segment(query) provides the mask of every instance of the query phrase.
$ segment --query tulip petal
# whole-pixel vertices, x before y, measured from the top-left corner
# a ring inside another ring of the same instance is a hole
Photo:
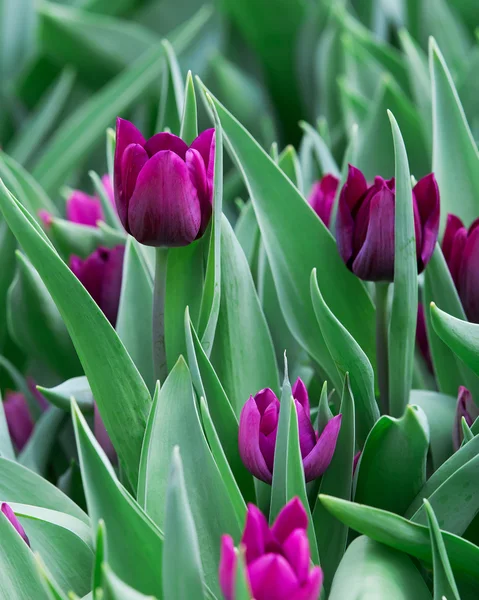
[[[453,427],[453,446],[456,451],[460,448],[463,439],[462,422],[463,416],[469,426],[472,425],[474,419],[470,409],[472,405],[476,413],[477,409],[473,403],[472,396],[469,390],[463,386],[460,386],[459,389],[457,401],[456,410]]]
[[[353,476],[355,473],[357,468],[362,452],[361,450],[354,455],[353,460]]]
[[[366,237],[363,244],[352,265],[353,272],[361,279],[372,281],[392,281],[394,276],[394,225],[395,205],[394,194],[385,184],[381,190],[375,193],[370,201],[368,227]]]
[[[447,214],[446,224],[442,244],[442,250],[445,260],[449,263],[450,258],[452,251],[455,236],[458,230],[464,228],[464,224],[460,218],[453,214]]]
[[[309,418],[306,414],[301,404],[296,399],[295,404],[298,420],[298,425],[299,439],[302,458],[305,458],[313,449],[316,443],[316,434]]]
[[[266,544],[271,536],[266,519],[261,511],[253,504],[248,504],[245,527],[241,541],[245,548],[245,554],[246,564],[248,565],[262,555],[265,551]]]
[[[276,430],[278,425],[280,405],[279,401],[275,397],[275,401],[268,405],[266,409],[262,415],[261,420],[260,430],[265,436],[269,436],[272,432]]]
[[[336,221],[336,239],[339,253],[344,263],[350,268],[352,268],[350,262],[353,256],[354,221],[346,198],[348,193],[347,182],[343,187],[340,194],[338,205],[338,209]]]
[[[201,224],[198,236],[203,234],[211,218],[212,210],[212,197],[211,190],[208,185],[206,169],[203,159],[198,151],[193,149],[189,149],[186,154],[186,162],[192,183],[197,191],[201,212]]]
[[[11,508],[6,502],[2,502],[0,509],[1,511],[19,534],[28,546],[30,547],[29,537],[27,536],[23,527],[20,522]]]
[[[248,569],[251,591],[255,600],[289,600],[292,594],[297,591],[298,585],[297,579],[290,565],[284,557],[275,553],[269,553],[264,555],[251,564]]]
[[[139,174],[133,195],[129,201],[128,210],[128,224],[132,235],[140,242],[147,245],[172,247],[188,245],[197,237],[201,222],[201,215],[199,202],[196,190],[191,182],[186,164],[178,155],[171,151],[160,151],[150,158]]]
[[[261,415],[263,415],[270,404],[273,403],[273,404],[278,403],[279,405],[279,401],[273,391],[269,387],[261,390],[255,394],[254,399],[256,403]]]
[[[146,142],[140,131],[130,122],[124,119],[118,117],[116,123],[116,141],[114,161],[114,181],[115,201],[120,215],[120,206],[123,200],[122,195],[122,178],[121,169],[123,153],[129,144],[138,144],[142,146]]]
[[[97,197],[91,196],[80,191],[76,190],[70,195],[66,203],[66,216],[68,221],[86,226],[96,227],[97,222],[104,219],[103,212],[100,201]]]
[[[330,420],[327,424],[313,449],[307,457],[303,459],[303,464],[306,482],[316,479],[324,473],[328,467],[333,457],[340,429],[342,415],[337,415]]]
[[[123,245],[118,245],[108,252],[108,256],[104,266],[101,295],[101,299],[99,305],[105,315],[113,326],[116,325],[121,289],[123,268],[123,264],[125,248]]]
[[[431,173],[420,180],[413,188],[413,195],[415,198],[420,220],[420,227],[422,234],[421,246],[418,263],[418,272],[422,271],[429,261],[433,253],[438,236],[440,216],[440,202],[439,189],[434,174]]]
[[[464,248],[461,267],[458,276],[458,284],[459,294],[466,314],[469,320],[475,323],[479,323],[479,279],[478,275],[479,269],[479,228],[475,227],[468,235]]]
[[[254,476],[263,481],[270,484],[272,481],[272,473],[269,469],[261,452],[259,442],[261,416],[254,398],[250,397],[243,407],[240,417],[238,442],[240,455],[243,462],[246,467]]]
[[[307,389],[304,383],[299,376],[292,388],[292,394],[293,398],[299,402],[303,408],[306,415],[310,420],[310,408],[309,397]]]
[[[5,397],[3,406],[10,436],[13,443],[17,450],[20,451],[24,448],[34,428],[34,424],[29,411],[27,402],[23,394],[19,392],[15,392],[7,391]]]
[[[109,175],[110,174],[106,174],[102,176],[101,181],[107,195],[112,205],[115,206],[114,191],[111,179]]]
[[[339,183],[339,179],[331,174],[326,174],[322,179],[314,184],[311,190],[308,200],[309,203],[320,219],[322,220],[326,227],[329,227],[335,197]]]
[[[219,582],[221,590],[226,600],[233,600],[234,596],[235,575],[237,558],[232,538],[228,535],[223,535],[221,539],[221,554],[219,568]]]
[[[308,580],[306,584],[301,587],[296,593],[291,596],[290,600],[318,600],[323,581],[323,573],[321,568],[316,566],[310,571]]]
[[[122,189],[121,194],[122,200],[121,204],[117,204],[117,210],[125,230],[129,233],[128,213],[129,202],[134,192],[139,173],[148,160],[148,155],[142,146],[138,144],[130,144],[124,151],[121,163],[121,171]]]
[[[90,294],[97,304],[101,307],[102,297],[102,284],[105,264],[108,259],[109,250],[100,246],[100,248],[83,260],[76,256],[70,257],[70,268]]]
[[[286,504],[278,515],[271,529],[271,531],[275,539],[282,545],[288,537],[289,537],[294,530],[299,529],[306,531],[308,526],[308,516],[299,498],[295,497]]]
[[[53,221],[53,216],[48,211],[44,209],[40,209],[38,212],[38,216],[39,216],[45,228],[48,229]]]
[[[362,172],[351,164],[348,164],[348,175],[345,186],[347,185],[345,191],[344,198],[351,212],[354,210],[358,202],[366,192],[368,188],[366,180]]]
[[[203,159],[207,172],[210,167],[214,165],[215,139],[215,128],[209,128],[198,135],[196,139],[191,143],[190,148],[199,152],[199,153]]]
[[[433,366],[427,334],[424,306],[420,301],[418,304],[417,320],[416,335],[416,340],[420,351],[427,365],[430,372],[433,373]]]
[[[272,431],[269,435],[265,435],[264,433],[260,432],[259,439],[259,443],[260,449],[265,461],[269,471],[273,474],[274,464],[274,459],[276,443],[277,429]]]
[[[291,533],[282,546],[285,558],[287,559],[294,571],[301,587],[307,582],[310,563],[310,554],[309,541],[306,532],[302,529],[297,529]]]
[[[460,294],[460,275],[463,269],[463,260],[464,252],[468,236],[467,230],[464,227],[456,231],[454,238],[451,251],[447,263],[453,280]]]
[[[184,160],[188,149],[187,144],[179,137],[173,134],[165,132],[156,134],[147,140],[143,145],[150,158],[160,151],[170,150]]]

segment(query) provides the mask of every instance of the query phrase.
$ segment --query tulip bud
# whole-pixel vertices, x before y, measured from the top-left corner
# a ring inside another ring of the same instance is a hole
[[[112,249],[101,247],[96,250],[84,260],[77,256],[72,256],[70,260],[70,268],[88,291],[113,326],[116,324],[121,288],[124,251],[124,246],[118,245]]]
[[[479,279],[477,275],[477,267],[479,263],[479,219],[475,220],[467,230],[460,219],[450,213],[447,218],[446,227],[442,244],[443,253],[456,287],[467,317],[471,322],[479,323]]]
[[[245,550],[246,576],[252,597],[256,600],[318,600],[323,580],[323,574],[320,566],[311,567],[310,549],[307,535],[308,519],[306,512],[298,497],[286,504],[270,529],[265,517],[256,506],[249,504],[241,544]],[[226,600],[235,600],[235,578],[237,557],[232,538],[226,534],[222,539],[219,572],[220,586]]]
[[[328,174],[314,184],[308,199],[309,203],[320,219],[322,220],[326,227],[329,227],[335,197],[339,183],[339,179],[332,174]]]
[[[347,267],[361,279],[371,281],[393,281],[394,275],[395,233],[395,179],[385,180],[378,176],[369,188],[364,177],[360,170],[350,165],[347,180],[341,191],[336,225],[338,250]],[[418,273],[422,272],[432,255],[437,240],[439,224],[439,191],[434,175],[429,174],[418,182],[413,189],[412,197],[414,217]]]
[[[23,449],[30,438],[34,428],[34,423],[25,397],[21,392],[7,391],[5,397],[3,406],[10,437],[15,447],[19,452]],[[39,393],[32,379],[28,379],[27,383],[32,394],[42,411],[46,411],[49,405],[45,398]]]
[[[158,133],[146,141],[136,127],[128,121],[118,118],[117,123],[114,168],[114,182],[115,198],[119,217],[126,231],[145,245],[171,247],[188,245],[203,234],[209,222],[212,212],[212,203],[215,141],[214,129],[205,130],[193,141],[190,147],[180,138],[170,133]]]
[[[430,372],[433,373],[433,366],[427,334],[424,306],[420,301],[418,304],[417,320],[416,335],[416,341],[420,352]]]
[[[0,509],[5,516],[18,533],[30,548],[30,542],[28,536],[27,536],[23,527],[16,516],[11,508],[6,502],[2,502]]]
[[[250,397],[242,409],[239,427],[239,449],[240,455],[246,467],[254,476],[268,484],[272,484],[272,479],[276,441],[279,418],[280,402],[272,390],[267,388]],[[299,440],[306,482],[312,481],[322,475],[326,470],[330,463],[334,453],[341,422],[341,414],[334,417],[328,422],[320,436],[314,431],[310,418],[310,408],[308,394],[303,382],[299,377],[292,390],[294,400],[298,418]]]
[[[453,446],[455,450],[459,449],[463,440],[462,420],[463,416],[468,426],[471,426],[479,416],[479,409],[474,402],[471,394],[468,389],[460,385],[459,389],[453,428]]]

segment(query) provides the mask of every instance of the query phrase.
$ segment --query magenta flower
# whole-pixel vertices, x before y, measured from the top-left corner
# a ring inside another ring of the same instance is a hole
[[[0,509],[5,516],[18,533],[30,548],[30,542],[28,536],[27,536],[23,527],[19,521],[15,514],[11,508],[6,502],[2,502]]]
[[[326,174],[321,180],[314,183],[308,201],[320,219],[322,220],[326,227],[329,227],[335,197],[339,183],[339,179],[331,174]]]
[[[171,247],[188,245],[203,234],[209,222],[212,212],[212,202],[215,140],[213,128],[201,133],[189,147],[181,138],[169,133],[158,133],[146,141],[137,128],[129,121],[117,118],[114,176],[115,199],[119,216],[126,231],[145,245]]]
[[[247,469],[257,478],[271,485],[273,471],[276,440],[279,418],[280,402],[272,390],[267,387],[250,398],[243,407],[240,418],[239,431],[239,449],[240,455]],[[329,465],[334,453],[341,423],[341,415],[332,418],[319,436],[311,425],[309,400],[307,390],[302,381],[299,377],[292,390],[298,417],[299,439],[306,482],[314,480],[323,474]]]
[[[468,426],[471,426],[479,416],[479,409],[474,402],[471,393],[467,388],[460,386],[459,388],[456,408],[456,412],[453,427],[453,446],[455,450],[459,449],[463,440],[462,420],[463,416]]]
[[[34,423],[25,396],[20,392],[12,391],[8,390],[5,395],[5,398],[3,406],[10,437],[15,447],[19,452],[23,449],[30,438],[34,428]],[[33,380],[28,379],[27,383],[32,394],[36,400],[41,410],[44,411],[48,409],[49,405],[47,401],[38,391]]]
[[[373,184],[368,187],[365,177],[359,169],[349,165],[348,178],[341,191],[339,202],[336,226],[338,250],[347,267],[361,279],[371,281],[394,281],[394,260],[395,248],[394,244],[395,202],[395,179],[385,180],[380,177],[376,177]],[[415,185],[412,196],[414,215],[418,272],[422,272],[432,255],[437,240],[439,224],[439,191],[434,175],[430,173]]]
[[[245,550],[246,573],[252,597],[256,600],[318,600],[322,584],[323,576],[321,568],[317,566],[311,567],[310,549],[307,535],[308,519],[305,509],[298,498],[293,498],[281,511],[272,527],[269,527],[265,517],[256,506],[249,504],[241,544]],[[226,534],[222,539],[219,572],[220,586],[226,600],[234,600],[235,596],[234,592],[237,557],[232,538]]]
[[[70,268],[88,291],[113,326],[116,324],[121,288],[124,251],[124,246],[119,245],[111,249],[102,247],[96,250],[84,260],[77,256],[71,256],[70,261]]]
[[[416,341],[420,352],[425,361],[430,372],[433,373],[433,366],[430,349],[427,333],[425,315],[424,305],[420,302],[418,304],[417,320],[416,335]]]
[[[479,323],[479,280],[477,276],[479,261],[479,219],[476,219],[467,230],[457,216],[449,214],[447,218],[446,227],[442,244],[442,250],[458,292],[466,314],[470,322]]]

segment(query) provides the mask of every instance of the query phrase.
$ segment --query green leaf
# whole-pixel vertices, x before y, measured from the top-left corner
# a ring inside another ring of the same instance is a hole
[[[369,435],[361,456],[355,494],[355,502],[379,508],[403,515],[424,484],[426,475],[426,461],[429,442],[427,418],[420,408],[413,406],[408,406],[403,416],[397,419],[385,415],[379,419]]]
[[[100,199],[101,205],[105,219],[105,224],[113,229],[117,229],[124,235],[124,230],[116,210],[110,198],[101,178],[99,176],[95,171],[89,171],[89,176],[92,181],[96,195]],[[114,182],[112,178],[110,182]]]
[[[52,404],[64,410],[69,412],[71,408],[71,398],[74,397],[82,413],[93,413],[94,401],[93,395],[87,379],[84,375],[67,380],[56,386],[51,388],[46,388],[38,385],[37,388],[44,397]]]
[[[236,600],[252,600],[251,594],[249,590],[249,584],[247,578],[247,571],[244,551],[241,547],[237,552],[237,557],[235,582],[235,596]]]
[[[2,267],[0,271],[0,353],[3,352],[3,347],[6,341],[7,335],[7,320],[6,318],[8,290],[14,278],[16,266],[16,255],[15,251],[17,246],[16,241],[7,224],[3,220],[0,223],[0,255],[2,258]]]
[[[115,574],[108,565],[103,565],[103,579],[104,579],[102,600],[155,600],[154,596],[146,596],[128,585]]]
[[[179,447],[174,447],[172,456],[166,496],[165,519],[165,535],[163,559],[162,565],[164,597],[173,600],[187,600],[193,598],[205,598],[204,581],[201,562],[200,549],[194,521],[188,499]]]
[[[287,145],[279,156],[277,163],[280,168],[298,189],[303,194],[303,186],[301,168],[295,148],[291,145]]]
[[[369,433],[380,416],[374,393],[374,373],[368,358],[351,335],[335,316],[325,302],[319,288],[315,268],[311,274],[311,293],[313,305],[318,323],[322,334],[342,381],[345,381],[346,373],[349,373],[352,392],[358,409],[355,414],[356,424],[356,431],[359,447],[363,446]]]
[[[11,194],[3,186],[0,190],[0,207],[9,225],[45,284],[56,304],[71,336],[108,432],[131,481],[135,485],[147,413],[150,403],[150,396],[145,384],[118,337],[101,311],[88,293],[46,240],[36,230]]]
[[[419,600],[431,600],[431,595],[426,584],[417,568],[408,556],[369,539],[362,535],[350,545],[338,569],[334,579],[329,600],[364,600],[375,598],[388,598],[388,600],[409,600],[413,598]]]
[[[153,346],[152,335],[153,293],[153,281],[141,253],[138,242],[129,236],[126,245],[123,268],[123,275],[116,330],[133,362],[138,369],[150,391],[153,392],[155,383],[153,369],[153,363],[152,350]]]
[[[88,509],[91,518],[92,534],[96,532],[98,522],[102,519],[108,532],[108,556],[112,568],[121,574],[126,582],[144,593],[153,593],[161,597],[162,584],[160,568],[163,545],[163,534],[143,511],[138,504],[117,480],[115,473],[103,451],[89,429],[76,404],[72,400],[72,415]]]
[[[104,521],[100,520],[97,527],[95,550],[95,557],[92,576],[92,592],[96,597],[98,589],[102,587],[103,577],[103,564],[107,562],[107,547],[106,530]]]
[[[430,531],[433,556],[434,590],[434,600],[441,600],[445,597],[451,600],[460,600],[460,598],[451,568],[446,549],[438,521],[430,504],[427,500],[423,500]]]
[[[398,125],[392,113],[388,111],[394,141],[396,194],[395,209],[395,242],[394,281],[392,305],[389,326],[388,362],[391,367],[389,371],[389,407],[391,416],[401,417],[408,402],[412,383],[418,303],[417,267],[416,246],[411,179],[406,148]]]
[[[332,174],[339,178],[340,174],[340,170],[327,144],[316,130],[312,126],[305,122],[301,122],[299,126],[304,130],[306,138],[309,138],[313,146],[315,155],[321,169],[322,175]]]
[[[157,399],[150,416],[142,454],[142,474],[139,479],[138,497],[150,517],[161,527],[165,527],[165,502],[167,494],[167,476],[169,469],[169,461],[173,448],[178,445],[182,454],[188,497],[197,529],[198,538],[202,552],[202,560],[206,584],[216,593],[218,592],[217,569],[219,561],[219,541],[222,534],[229,533],[239,540],[242,524],[238,520],[229,499],[227,490],[207,443],[203,431],[194,397],[189,370],[181,356],[157,395]]]
[[[107,245],[101,229],[98,227],[91,227],[78,224],[59,218],[52,218],[48,230],[48,234],[61,256],[68,262],[71,255],[76,255],[84,259],[92,253],[101,245]]]
[[[345,499],[350,501],[351,495],[353,472],[353,461],[355,450],[355,404],[348,377],[346,375],[340,410],[342,420],[335,451],[329,467],[322,477],[320,490],[321,494],[326,494]],[[329,590],[335,573],[346,550],[348,534],[348,528],[332,516],[325,509],[321,502],[317,499],[313,512],[313,520],[321,563],[325,579],[324,584],[325,588]]]
[[[315,321],[312,303],[305,300],[312,268],[317,267],[321,290],[328,305],[334,307],[335,315],[351,333],[374,364],[375,351],[374,336],[374,308],[363,284],[346,269],[340,258],[333,238],[295,187],[247,132],[217,100],[213,99],[226,137],[232,150],[232,155],[245,180],[252,200],[285,318],[292,333],[331,377],[335,369]],[[291,223],[295,223],[295,230],[303,232],[300,237],[291,234]],[[346,300],[351,297],[355,298],[354,310]]]
[[[54,579],[43,562],[41,558],[38,554],[35,554],[35,557],[37,569],[45,590],[50,600],[69,600],[65,594]]]
[[[198,135],[197,112],[196,97],[192,75],[190,70],[187,75],[185,87],[182,120],[181,125],[180,136],[189,146]]]
[[[1,0],[0,5],[0,87],[5,87],[8,82],[15,77],[35,52],[36,46],[36,38],[37,20],[36,3],[32,0]]]
[[[8,428],[1,392],[0,393],[0,457],[15,461],[15,454],[9,433]]]
[[[279,388],[279,378],[274,350],[265,318],[261,308],[247,261],[228,221],[224,218],[222,224],[221,247],[221,303],[211,361],[226,392],[231,401],[237,416],[251,394],[255,394],[259,390],[269,386],[276,392]]]
[[[172,46],[167,40],[163,40],[162,44],[164,48],[167,68],[164,74],[162,94],[160,99],[159,126],[160,131],[168,127],[174,134],[180,135],[180,131],[185,102],[184,85],[180,67],[174,50]]]
[[[65,420],[65,412],[55,407],[52,407],[42,414],[36,423],[33,432],[18,458],[20,463],[34,471],[45,476],[52,450],[61,427]]]
[[[432,552],[428,528],[411,522],[395,514],[367,506],[328,496],[320,496],[320,500],[333,515],[353,529],[381,543],[416,557],[430,566],[432,565]],[[477,566],[479,558],[479,547],[459,537],[447,532],[442,532],[444,541],[451,565],[456,574],[466,578],[477,586],[479,581]]]
[[[235,235],[242,248],[255,281],[259,278],[259,274],[256,278],[255,275],[258,270],[258,264],[259,260],[258,255],[260,251],[260,234],[255,215],[252,203],[248,201],[242,207],[234,228]],[[258,288],[258,292],[261,301],[261,295]],[[262,305],[264,311],[264,305],[262,301]]]
[[[429,47],[429,62],[432,85],[433,152],[432,169],[436,176],[441,194],[441,225],[443,229],[448,212],[456,214],[469,226],[479,213],[479,158],[478,151],[467,121],[451,76],[443,57],[432,38]],[[457,203],[457,197],[461,198],[461,202]]]

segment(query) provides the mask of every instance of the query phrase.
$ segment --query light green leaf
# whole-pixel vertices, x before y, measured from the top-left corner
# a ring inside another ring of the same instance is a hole
[[[92,181],[96,195],[100,200],[101,205],[105,219],[105,224],[112,228],[120,231],[123,236],[124,230],[115,207],[112,202],[104,185],[102,180],[95,171],[89,171],[89,176]],[[110,182],[114,182],[112,178]]]
[[[50,599],[51,600],[69,600],[63,591],[56,582],[51,574],[43,562],[39,554],[34,554],[36,562],[37,570],[44,587],[45,591]]]
[[[241,549],[237,550],[237,555],[235,593],[236,600],[252,600],[251,594],[249,590],[249,584],[247,578],[247,571],[244,553],[244,549],[240,548]]]
[[[291,145],[287,145],[279,156],[277,163],[280,168],[298,189],[302,193],[304,193],[301,169],[300,163],[295,148]]]
[[[64,411],[56,407],[52,407],[43,413],[37,421],[33,432],[18,458],[19,462],[28,468],[40,474],[45,475],[46,471],[56,439],[63,424],[66,416]]]
[[[3,347],[6,341],[7,335],[7,322],[6,315],[8,290],[14,278],[16,266],[16,255],[15,251],[17,246],[16,241],[7,224],[2,220],[0,223],[0,255],[2,258],[2,267],[0,270],[0,353],[3,352]]]
[[[323,175],[332,174],[339,178],[340,174],[340,170],[328,146],[318,132],[312,126],[305,122],[301,122],[300,125],[304,131],[307,138],[309,138],[313,146],[315,154]]]
[[[69,262],[70,256],[75,255],[85,259],[101,245],[110,245],[105,243],[105,237],[99,227],[90,227],[71,222],[60,218],[52,218],[48,230],[49,237],[53,242],[56,249],[65,261]]]
[[[67,380],[52,388],[46,388],[38,385],[37,388],[40,392],[49,402],[62,409],[69,412],[71,407],[71,398],[74,397],[82,413],[93,413],[94,399],[87,379],[84,375]]]
[[[0,85],[3,89],[9,81],[15,77],[35,52],[36,46],[37,14],[34,0],[1,0],[0,5]]]
[[[198,136],[197,113],[196,97],[195,93],[194,84],[191,72],[190,70],[187,75],[185,87],[182,119],[181,124],[180,137],[185,141],[187,145],[191,145],[194,139]]]
[[[103,568],[104,576],[103,595],[102,600],[155,600],[154,596],[146,596],[129,586],[114,573],[108,565],[104,565]]]
[[[1,392],[0,393],[0,457],[15,461],[15,454],[9,433],[3,403]]]

